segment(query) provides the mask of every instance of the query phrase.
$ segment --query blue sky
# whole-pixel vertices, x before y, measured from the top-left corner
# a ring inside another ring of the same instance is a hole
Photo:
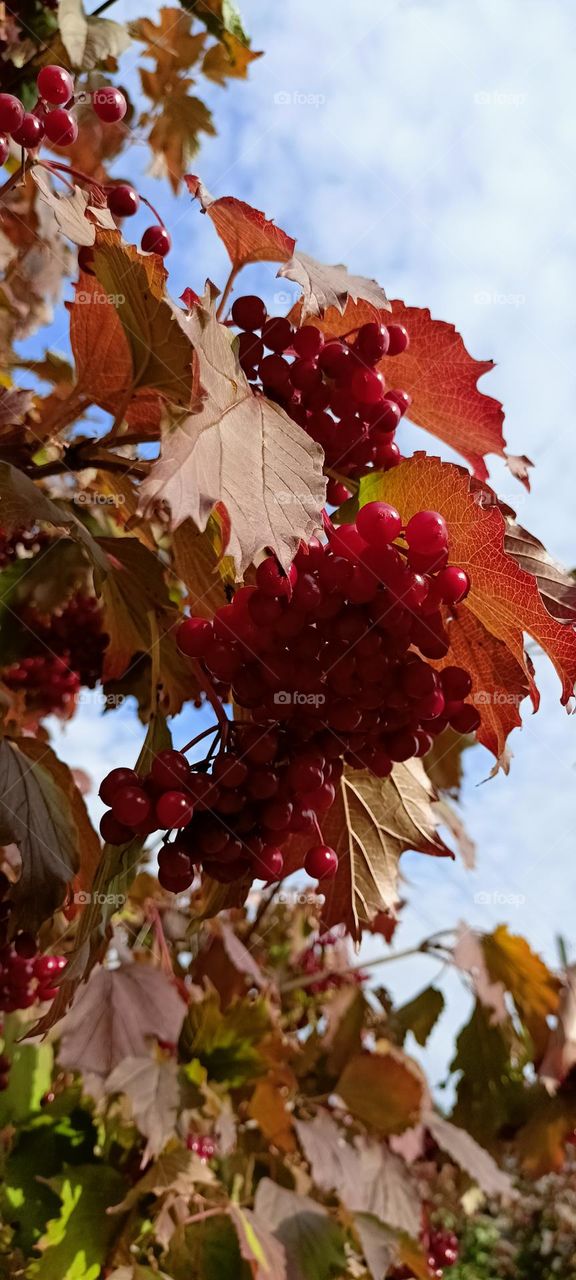
[[[457,0],[334,0],[328,5],[296,0],[284,5],[245,0],[242,13],[254,45],[266,54],[251,67],[250,81],[208,91],[219,137],[207,140],[193,167],[215,194],[236,194],[266,211],[309,253],[379,279],[389,292],[456,324],[473,355],[498,361],[483,388],[504,400],[509,451],[529,454],[535,465],[530,499],[499,462],[492,466],[492,480],[523,521],[565,562],[576,565],[573,492],[576,324],[571,273],[576,235],[574,216],[576,131],[573,122],[573,62],[576,10],[559,0],[478,0],[463,7]],[[487,929],[505,920],[555,963],[557,933],[576,940],[573,917],[576,885],[573,801],[576,779],[575,724],[559,706],[559,684],[547,661],[537,661],[543,708],[512,736],[512,773],[484,783],[492,763],[483,748],[467,753],[462,811],[478,846],[478,868],[472,875],[456,864],[406,854],[402,862],[408,906],[396,938],[400,947],[461,919]],[[186,193],[172,198],[163,185],[145,176],[146,148],[135,147],[120,171],[135,178],[163,213],[176,242],[168,261],[172,294],[177,297],[187,284],[199,290],[207,275],[222,285],[227,269],[221,245]],[[129,712],[102,720],[89,702],[75,721],[56,732],[56,749],[97,776],[109,767],[134,757],[140,732]],[[425,1053],[434,1078],[442,1076],[453,1032],[468,1004],[452,974],[440,976],[451,1003]],[[437,973],[429,960],[387,966],[381,977],[406,998]],[[272,268],[247,271],[245,285],[259,287],[271,305],[280,290]],[[407,429],[406,447],[427,443],[423,433]],[[124,13],[142,13],[142,4],[125,0]],[[64,333],[60,315],[51,330],[55,338]],[[488,904],[474,901],[478,892],[489,896]]]

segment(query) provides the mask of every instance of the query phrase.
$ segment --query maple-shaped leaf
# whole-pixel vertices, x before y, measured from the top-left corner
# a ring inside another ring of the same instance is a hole
[[[522,1021],[530,1032],[537,1060],[544,1053],[548,1036],[547,1016],[558,1013],[560,983],[522,936],[510,934],[506,925],[500,925],[493,933],[482,936],[481,943],[487,969],[492,980],[501,982],[512,997]]]
[[[424,759],[425,770],[437,791],[443,792],[455,799],[459,797],[463,775],[462,757],[464,752],[474,745],[475,739],[473,735],[462,735],[448,727],[435,739],[432,747]]]
[[[129,47],[131,40],[128,30],[124,25],[108,19],[86,15],[81,0],[59,0],[58,11],[58,25],[63,44],[73,67],[80,68],[85,71],[90,70],[110,57],[116,58]]]
[[[341,1228],[329,1215],[325,1208],[308,1196],[300,1195],[279,1185],[265,1176],[258,1183],[254,1200],[254,1210],[260,1222],[264,1223],[283,1246],[288,1264],[287,1280],[328,1280],[335,1275],[346,1275],[347,1263],[344,1251],[344,1236]]]
[[[416,1064],[400,1050],[389,1045],[377,1053],[363,1052],[352,1057],[347,1063],[335,1089],[353,1115],[375,1131],[383,1135],[398,1133],[412,1126],[419,1119],[424,1091],[424,1081]]]
[[[42,199],[53,211],[59,230],[74,243],[80,246],[92,246],[95,242],[97,225],[115,232],[114,220],[107,207],[102,208],[90,204],[90,198],[87,192],[75,185],[73,195],[60,195],[51,190],[44,175],[44,170],[34,168],[31,175],[39,190]]]
[[[366,771],[345,771],[334,803],[322,825],[324,838],[338,853],[339,865],[336,877],[324,885],[323,923],[327,929],[343,922],[351,936],[359,940],[363,926],[369,925],[383,911],[395,910],[398,900],[398,865],[401,854],[407,849],[439,856],[452,856],[437,832],[438,821],[434,812],[434,792],[419,760],[395,766],[389,778],[381,781]]]
[[[576,1128],[576,1100],[572,1092],[566,1095],[562,1092],[553,1097],[548,1096],[541,1087],[533,1098],[527,1120],[516,1136],[515,1145],[522,1172],[530,1179],[539,1179],[550,1173],[558,1173],[566,1167],[567,1140]]]
[[[460,1166],[481,1189],[488,1196],[500,1196],[512,1199],[516,1194],[511,1177],[499,1168],[492,1156],[476,1142],[474,1138],[464,1130],[452,1124],[436,1112],[431,1110],[424,1113],[423,1122],[440,1148],[447,1154],[453,1162]]]
[[[173,1190],[189,1199],[192,1195],[197,1183],[210,1184],[215,1181],[214,1174],[207,1164],[196,1153],[177,1147],[163,1152],[155,1162],[147,1169],[142,1178],[135,1182],[119,1204],[115,1205],[108,1211],[116,1213],[124,1212],[134,1207],[141,1198],[151,1194],[159,1198],[168,1191]],[[110,1082],[112,1075],[107,1082],[107,1090]]]
[[[126,1179],[109,1164],[94,1163],[85,1165],[73,1164],[61,1174],[45,1179],[50,1190],[58,1196],[61,1202],[58,1216],[51,1216],[46,1224],[45,1232],[35,1245],[34,1255],[27,1268],[28,1276],[37,1280],[94,1280],[101,1275],[117,1229],[114,1219],[108,1216],[107,1209],[123,1194]]]
[[[413,399],[407,415],[411,421],[440,439],[463,456],[479,479],[485,480],[488,474],[484,458],[491,453],[506,458],[505,444],[502,432],[504,414],[500,402],[477,389],[478,379],[493,368],[493,361],[476,359],[469,354],[460,335],[452,324],[432,318],[429,309],[406,306],[401,300],[391,300],[391,312],[383,310],[378,314],[367,302],[349,302],[342,315],[336,308],[329,309],[317,323],[327,337],[346,334],[367,322],[404,324],[410,335],[410,347],[401,355],[383,358],[378,367],[383,374],[389,387],[406,390]],[[299,319],[301,304],[297,303],[291,315],[295,322]]]
[[[444,1008],[445,1002],[441,991],[432,985],[426,988],[411,1000],[394,1011],[394,1020],[399,1026],[404,1038],[408,1030],[412,1032],[416,1040],[421,1046],[425,1045]]]
[[[75,288],[75,299],[68,307],[70,314],[70,341],[76,368],[76,394],[87,398],[111,413],[116,413],[120,397],[124,398],[134,379],[130,347],[116,309],[94,275],[81,272]]]
[[[516,523],[508,522],[506,530],[505,543],[506,552],[524,569],[533,575],[536,579],[540,593],[548,611],[559,621],[576,623],[576,577],[551,557],[541,542],[532,534]]]
[[[328,265],[320,262],[306,254],[298,252],[278,270],[277,275],[291,280],[298,284],[304,293],[301,302],[301,315],[303,320],[311,316],[323,316],[328,309],[335,308],[342,316],[345,312],[349,301],[356,303],[360,300],[373,310],[391,308],[384,290],[375,280],[360,276],[351,275],[343,264]]]
[[[245,79],[251,62],[262,56],[261,52],[251,50],[245,42],[237,37],[234,33],[223,30],[218,41],[207,50],[202,61],[202,72],[210,79],[224,87],[228,78],[236,78]]]
[[[191,195],[199,200],[203,212],[208,214],[225,246],[233,266],[238,270],[249,263],[261,261],[287,261],[292,257],[296,242],[279,228],[261,212],[243,201],[230,196],[212,197],[199,178],[193,175],[189,175],[184,179]]]
[[[288,1280],[287,1260],[284,1247],[272,1232],[266,1220],[261,1220],[255,1212],[231,1203],[228,1213],[237,1233],[241,1256],[247,1263],[254,1280]]]
[[[105,1081],[105,1090],[108,1095],[120,1093],[128,1098],[136,1126],[147,1140],[146,1147],[142,1157],[143,1165],[152,1157],[159,1156],[169,1139],[175,1136],[178,1110],[180,1102],[180,1092],[177,1063],[173,1058],[145,1056],[127,1056],[118,1064]]]
[[[202,533],[197,529],[192,520],[187,519],[173,531],[172,542],[172,554],[175,571],[187,589],[186,601],[193,615],[206,617],[211,619],[218,608],[225,606],[227,602],[223,580],[218,570],[219,560],[211,533],[211,526],[214,522],[211,516],[207,526]]]
[[[540,1078],[551,1092],[554,1092],[569,1074],[576,1063],[576,966],[570,966],[566,973],[560,995],[556,1024],[550,1032],[543,1060],[540,1064],[538,1073]]]
[[[450,1066],[451,1072],[460,1073],[456,1091],[456,1101],[452,1116],[453,1122],[471,1132],[483,1146],[492,1147],[496,1139],[513,1121],[525,1087],[519,1076],[518,1069],[511,1056],[509,1031],[506,1025],[492,1025],[488,1010],[477,1000],[471,1017],[457,1037],[455,1054]]]
[[[53,501],[25,474],[6,462],[0,462],[0,524],[5,533],[34,522],[46,523],[53,528],[63,529],[82,544],[91,560],[102,574],[107,573],[108,565],[106,557],[99,547],[97,542],[73,512],[66,506]]]
[[[234,559],[240,576],[260,551],[269,545],[284,566],[289,566],[301,539],[308,539],[320,525],[325,491],[321,450],[279,406],[253,392],[238,364],[227,329],[216,320],[214,313],[198,305],[188,316],[181,315],[180,322],[188,334],[198,358],[200,380],[205,396],[199,413],[181,414],[163,436],[162,454],[141,486],[144,511],[158,499],[169,504],[175,526],[190,516],[201,530],[218,502],[226,508],[230,522],[228,553]]]
[[[0,838],[4,844],[15,842],[22,858],[20,877],[11,890],[11,927],[35,931],[61,905],[68,885],[82,863],[88,884],[100,851],[99,841],[90,823],[83,800],[71,772],[43,741],[29,737],[14,740],[4,739],[0,744]]]
[[[525,670],[536,706],[537,696],[530,665],[525,659],[523,637],[525,631],[537,642],[553,662],[562,683],[562,700],[565,704],[571,696],[576,678],[576,628],[557,622],[545,607],[534,576],[521,568],[505,550],[504,541],[506,529],[504,518],[495,506],[486,506],[478,501],[478,491],[467,472],[457,466],[417,453],[413,458],[388,472],[365,478],[360,484],[361,504],[381,497],[400,509],[405,524],[419,509],[434,509],[444,515],[448,525],[451,562],[465,569],[471,580],[471,590],[461,609],[470,611],[494,637],[504,642],[515,660]]]
[[[151,172],[154,177],[169,179],[172,190],[176,193],[191,161],[200,147],[200,133],[214,136],[216,132],[210,111],[202,100],[188,93],[186,82],[180,81],[171,87],[164,101],[161,113],[155,120],[147,139],[153,153]],[[142,70],[141,75],[145,92],[151,93],[151,80]]]
[[[100,966],[94,970],[61,1025],[60,1034],[59,1060],[62,1067],[107,1077],[126,1058],[142,1057],[147,1054],[151,1038],[176,1044],[186,1010],[173,982],[161,971],[144,964],[134,962],[112,970]]]

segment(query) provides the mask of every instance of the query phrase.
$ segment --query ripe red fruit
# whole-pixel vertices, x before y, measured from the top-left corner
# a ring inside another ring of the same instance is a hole
[[[72,145],[78,137],[78,125],[74,117],[64,108],[58,107],[44,115],[44,128],[45,134],[49,141],[58,146],[65,147]]]
[[[324,344],[324,339],[321,330],[312,325],[305,325],[297,330],[294,336],[292,345],[297,355],[307,360],[312,360],[318,355]]]
[[[292,326],[286,317],[270,317],[264,323],[262,329],[262,338],[266,347],[271,351],[275,353],[282,353],[291,345],[293,334]]]
[[[132,186],[128,184],[118,184],[111,188],[107,194],[107,201],[108,207],[112,214],[117,217],[124,217],[133,216],[138,210],[140,203],[140,198],[138,194]]]
[[[385,384],[383,376],[374,370],[363,368],[357,368],[353,373],[350,386],[353,394],[361,405],[373,405],[378,403],[384,398]]]
[[[282,875],[284,863],[283,855],[281,851],[278,847],[270,845],[264,845],[254,856],[253,867],[256,878],[265,880],[267,882],[275,881],[280,879]]]
[[[264,595],[278,598],[290,596],[298,576],[296,565],[291,565],[287,573],[284,572],[275,557],[269,556],[257,566],[256,575],[256,582],[259,589]]]
[[[162,794],[157,801],[155,811],[156,818],[158,827],[172,829],[186,826],[192,818],[194,810],[194,803],[190,796],[179,790],[169,790]]]
[[[159,871],[170,880],[178,880],[188,877],[188,883],[191,883],[193,876],[193,866],[187,851],[184,847],[176,843],[162,846],[158,856]],[[160,883],[162,883],[161,875],[159,875]]]
[[[48,103],[55,106],[63,106],[72,98],[74,91],[74,82],[70,74],[63,67],[56,65],[47,65],[40,70],[36,82],[39,96]]]
[[[289,829],[293,808],[292,804],[288,801],[272,800],[263,807],[262,814],[262,820],[265,827],[272,831],[279,832],[283,832]]]
[[[22,103],[13,95],[4,93],[0,93],[0,130],[8,134],[12,134],[19,129],[23,121],[25,113]]]
[[[290,785],[296,792],[300,793],[312,791],[321,786],[324,778],[322,764],[320,760],[301,758],[293,761],[290,765],[288,771],[288,780]]]
[[[235,325],[240,329],[253,331],[261,329],[266,320],[266,308],[262,299],[255,295],[246,295],[235,299],[231,311],[231,317]]]
[[[370,322],[360,327],[354,344],[354,348],[361,360],[370,365],[374,365],[387,353],[389,346],[389,335],[387,327]]]
[[[315,879],[322,880],[334,877],[338,869],[338,857],[334,849],[324,844],[320,844],[309,849],[305,858],[304,867],[308,875]]]
[[[41,119],[37,116],[31,113],[25,113],[20,126],[12,131],[12,137],[14,142],[28,150],[32,150],[38,147],[44,136],[44,125]]]
[[[424,510],[416,513],[410,520],[406,528],[406,538],[409,548],[418,555],[431,556],[445,551],[448,545],[448,531],[446,522],[441,514],[437,512]]]
[[[112,814],[121,823],[128,827],[133,828],[145,822],[150,814],[151,808],[150,800],[143,788],[135,785],[123,785],[115,791],[112,802]]]
[[[189,657],[202,658],[206,656],[213,644],[214,637],[212,624],[208,620],[197,617],[185,618],[179,626],[177,632],[177,641],[178,647],[182,653]]]
[[[436,585],[443,601],[448,604],[458,604],[468,595],[471,585],[469,576],[465,571],[455,566],[448,566],[439,573],[436,580]]]
[[[402,528],[402,519],[397,510],[389,504],[384,502],[370,502],[360,509],[356,518],[356,526],[360,534],[369,544],[391,543],[398,537]]]
[[[99,826],[100,834],[104,842],[117,846],[127,843],[132,839],[132,830],[117,820],[109,809],[101,818]]]
[[[290,367],[279,353],[274,353],[263,358],[259,365],[258,370],[263,386],[271,390],[282,391],[288,387]]]
[[[153,225],[146,229],[141,240],[141,247],[143,251],[156,254],[162,257],[166,256],[171,247],[171,239],[168,232],[164,226],[158,225]]]
[[[212,775],[214,780],[224,787],[233,789],[242,786],[248,776],[248,767],[244,761],[231,753],[222,753],[214,762]]]
[[[351,495],[351,491],[343,483],[330,478],[327,485],[327,502],[331,505],[337,507],[344,503]]]
[[[0,166],[4,164],[10,152],[9,138],[4,134],[0,134]]]
[[[19,957],[29,960],[36,956],[37,952],[37,944],[33,935],[27,932],[20,932],[14,940],[14,950]]]
[[[131,786],[139,786],[139,777],[133,769],[122,767],[118,767],[109,772],[103,780],[98,791],[99,796],[106,805],[111,805],[115,795],[120,787]]]
[[[239,334],[238,341],[238,355],[239,361],[245,373],[250,377],[254,377],[256,366],[260,363],[264,356],[264,345],[260,337],[249,331],[244,331]]]
[[[412,402],[412,396],[407,392],[400,389],[392,389],[387,392],[386,399],[397,404],[401,411],[401,415],[404,415],[408,410]]]
[[[479,728],[481,721],[481,717],[476,707],[468,703],[464,703],[461,708],[450,715],[450,726],[457,732],[463,734],[469,734],[474,732]]]
[[[348,369],[351,358],[351,351],[345,342],[337,339],[324,345],[319,354],[318,363],[323,372],[330,378],[341,377]]]
[[[447,666],[439,673],[442,686],[445,695],[448,700],[463,700],[470,694],[472,687],[472,679],[468,672],[464,669],[456,666]]]
[[[160,788],[165,790],[181,788],[187,784],[191,776],[191,769],[184,754],[176,750],[168,748],[161,751],[154,757],[150,772],[152,781]]]
[[[127,103],[123,94],[113,86],[105,86],[92,91],[92,106],[97,116],[105,123],[116,123],[122,120],[127,110]]]
[[[407,350],[409,346],[409,333],[403,325],[394,323],[388,326],[389,343],[387,353],[390,356],[401,354]]]

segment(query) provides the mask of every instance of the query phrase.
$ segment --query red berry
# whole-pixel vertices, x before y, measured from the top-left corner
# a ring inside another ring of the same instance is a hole
[[[191,886],[194,876],[194,869],[190,864],[190,869],[182,872],[180,876],[172,876],[163,868],[159,868],[158,879],[162,887],[169,892],[176,894],[184,892]]]
[[[65,147],[72,145],[78,137],[78,124],[68,110],[58,107],[44,115],[44,129],[47,139],[55,145]]]
[[[115,846],[119,846],[129,842],[132,838],[133,833],[131,829],[117,820],[110,809],[101,818],[99,826],[100,834],[104,842]]]
[[[329,504],[336,507],[341,505],[349,499],[351,495],[351,490],[346,487],[343,483],[331,478],[328,480],[326,497]]]
[[[70,74],[63,67],[56,65],[48,65],[43,67],[38,74],[36,83],[39,96],[51,105],[62,106],[69,102],[74,93],[74,82]]]
[[[384,502],[370,502],[360,509],[356,518],[356,526],[360,534],[369,544],[392,543],[398,536],[402,528],[402,520],[397,510],[389,504]]]
[[[464,703],[461,708],[454,712],[450,716],[450,726],[457,732],[463,734],[470,734],[475,732],[479,727],[481,723],[481,717],[476,707],[468,703]]]
[[[133,216],[138,210],[140,203],[140,199],[138,194],[132,186],[128,184],[118,184],[111,188],[107,194],[107,201],[108,207],[112,214],[117,217],[124,217]]]
[[[122,767],[113,769],[103,780],[98,791],[99,796],[106,805],[111,805],[115,795],[120,787],[131,786],[138,786],[140,781],[136,773],[133,769]]]
[[[208,620],[198,617],[185,618],[179,626],[177,632],[177,642],[179,650],[188,657],[201,658],[205,657],[213,645],[214,637],[212,624]]]
[[[256,366],[260,363],[264,356],[264,345],[261,339],[251,331],[240,332],[238,339],[238,359],[244,371],[250,377],[255,376],[255,372]]]
[[[186,826],[191,820],[194,810],[193,800],[184,792],[176,790],[170,790],[163,793],[159,798],[156,804],[155,813],[158,827],[172,829]]]
[[[19,957],[29,960],[36,956],[37,952],[37,946],[36,941],[33,935],[27,932],[21,932],[14,938],[14,950]]]
[[[472,680],[470,675],[465,669],[454,666],[447,666],[439,673],[442,686],[445,695],[448,700],[463,700],[469,695],[472,689]]]
[[[275,353],[282,353],[291,345],[293,333],[292,327],[289,321],[286,317],[270,317],[264,323],[262,329],[262,338],[266,347],[271,351]]]
[[[354,348],[361,360],[370,365],[374,365],[387,353],[389,345],[389,335],[387,327],[374,322],[370,322],[360,327],[354,343]]]
[[[399,389],[392,389],[387,392],[386,399],[397,404],[401,411],[402,417],[408,410],[412,402],[412,397],[406,391]]]
[[[116,123],[122,120],[127,110],[127,103],[123,94],[113,86],[105,86],[92,91],[92,106],[97,116],[105,123]]]
[[[150,800],[143,788],[135,785],[125,785],[120,787],[115,791],[112,802],[112,814],[121,823],[128,827],[133,828],[145,822],[150,814],[151,808]]]
[[[290,367],[279,353],[274,353],[263,358],[258,367],[258,372],[262,383],[265,388],[276,391],[283,391],[288,387]]]
[[[298,793],[313,791],[322,785],[324,775],[321,760],[301,758],[293,761],[290,765],[288,771],[288,780],[291,787]]]
[[[442,599],[445,603],[453,605],[459,603],[468,595],[471,584],[468,574],[463,570],[454,566],[449,566],[441,571],[436,578],[436,585]]]
[[[171,239],[168,232],[164,226],[160,225],[152,225],[144,231],[141,241],[141,247],[143,251],[156,254],[162,257],[166,256],[170,250],[171,246]]]
[[[283,855],[281,851],[278,847],[270,845],[265,845],[254,855],[253,867],[256,878],[265,880],[267,882],[276,881],[280,879],[282,875],[284,863]]]
[[[411,518],[406,528],[406,539],[410,550],[419,555],[432,556],[446,550],[448,543],[448,531],[445,519],[440,513],[432,511],[420,511]]]
[[[266,320],[266,308],[262,299],[255,295],[246,295],[235,299],[231,311],[231,317],[235,325],[240,329],[253,331],[261,329]]]
[[[372,408],[366,418],[370,427],[385,436],[389,435],[397,429],[402,417],[402,411],[397,401],[392,398],[392,393],[387,393],[382,401]]]
[[[257,566],[256,575],[256,582],[259,589],[265,596],[278,597],[289,597],[299,575],[295,565],[291,565],[286,574],[274,557],[269,556]]]
[[[4,134],[0,134],[0,167],[4,164],[10,153],[10,146],[8,137]]]
[[[8,134],[12,134],[19,129],[23,121],[25,113],[24,108],[19,99],[10,94],[0,93],[0,130]]]
[[[338,857],[334,849],[324,844],[320,844],[309,849],[305,857],[304,866],[308,875],[320,881],[334,877],[338,869]]]
[[[319,354],[318,361],[319,366],[329,378],[341,377],[348,369],[351,359],[351,351],[345,342],[337,339],[324,345]]]
[[[324,344],[324,338],[321,330],[311,325],[305,325],[297,330],[294,336],[292,345],[297,355],[307,360],[312,360],[317,357]]]
[[[150,772],[152,781],[161,789],[165,790],[182,788],[186,786],[191,776],[191,768],[184,754],[176,750],[168,748],[161,751],[154,757]]]
[[[192,883],[193,873],[193,867],[187,849],[175,843],[170,845],[163,845],[158,855],[159,870],[171,880],[188,877],[188,883]]]
[[[303,393],[307,393],[322,382],[322,374],[315,361],[301,358],[295,360],[289,368],[289,375],[292,386]]]
[[[385,388],[384,377],[373,369],[357,368],[353,373],[350,386],[353,394],[361,405],[374,405],[383,400]]]
[[[31,113],[26,113],[23,117],[21,125],[16,129],[12,131],[12,137],[14,142],[28,150],[32,150],[38,147],[43,139],[45,130],[42,120],[37,116]]]
[[[264,806],[262,812],[262,820],[266,828],[272,831],[279,832],[283,832],[289,830],[293,807],[289,801],[272,800]]]
[[[248,776],[248,767],[244,761],[231,753],[223,753],[215,759],[212,773],[213,779],[225,788],[234,788],[242,786]]]
[[[389,342],[387,354],[393,356],[401,354],[407,350],[409,346],[409,335],[406,329],[403,325],[394,323],[388,326],[388,330]]]

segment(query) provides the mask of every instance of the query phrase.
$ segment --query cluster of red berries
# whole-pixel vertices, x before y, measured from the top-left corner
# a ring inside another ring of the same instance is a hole
[[[30,557],[36,554],[47,545],[51,537],[36,526],[15,529],[9,532],[0,528],[0,570],[18,559]]]
[[[10,153],[9,138],[27,151],[36,151],[44,141],[59,147],[70,147],[78,138],[78,124],[73,112],[75,87],[73,78],[65,68],[57,65],[47,65],[40,70],[36,81],[38,100],[32,111],[26,111],[19,99],[9,94],[0,94],[0,164],[4,163]],[[93,111],[105,123],[117,123],[123,119],[127,109],[125,96],[114,86],[108,85],[95,89],[90,96]]]
[[[217,1152],[217,1145],[214,1139],[210,1136],[190,1132],[187,1137],[186,1142],[187,1149],[195,1153],[201,1161],[208,1162],[214,1158]]]
[[[2,672],[2,681],[11,690],[24,693],[28,708],[41,715],[54,714],[67,715],[73,710],[80,686],[94,688],[101,676],[103,652],[109,639],[102,628],[101,608],[95,597],[77,593],[62,608],[45,617],[29,606],[22,609],[19,616],[23,626],[23,643],[27,651],[25,655]]]
[[[359,476],[371,468],[387,470],[402,460],[394,439],[395,431],[412,400],[402,389],[387,388],[384,376],[378,367],[383,358],[396,356],[407,350],[409,343],[408,331],[400,324],[381,325],[375,322],[362,325],[350,338],[325,339],[320,329],[310,324],[295,329],[287,318],[268,316],[264,302],[254,294],[236,299],[231,310],[232,321],[239,328],[238,353],[240,364],[253,386],[278,402],[324,449],[326,466],[344,476]],[[338,505],[350,495],[343,483],[330,479],[328,500]]]
[[[118,183],[106,189],[106,197],[108,207],[113,216],[120,219],[136,215],[140,206],[140,197],[134,187],[126,183]],[[159,222],[145,229],[141,239],[141,247],[143,251],[156,254],[165,258],[171,247],[171,238],[164,224]]]
[[[459,1239],[453,1232],[437,1228],[429,1228],[423,1234],[423,1245],[427,1254],[427,1262],[430,1274],[435,1280],[442,1280],[445,1269],[454,1266],[459,1256]],[[402,1266],[394,1270],[391,1274],[394,1280],[415,1280],[415,1273],[407,1266]]]
[[[474,732],[481,720],[475,707],[465,701],[473,683],[463,667],[430,665],[445,659],[450,645],[445,620],[470,589],[466,573],[448,563],[448,531],[443,517],[437,512],[418,512],[403,529],[400,514],[388,504],[376,502],[361,508],[355,524],[329,529],[326,544],[314,539],[300,550],[286,575],[271,555],[256,568],[256,585],[240,587],[231,603],[217,610],[212,622],[196,616],[182,621],[177,640],[182,652],[201,664],[205,681],[222,703],[230,699],[250,713],[250,722],[230,723],[218,756],[192,770],[183,752],[160,751],[145,779],[124,768],[113,770],[102,783],[99,796],[111,807],[101,823],[102,838],[115,845],[160,829],[179,832],[174,842],[164,844],[159,856],[159,880],[166,889],[179,893],[191,885],[197,867],[224,883],[250,876],[273,882],[283,876],[283,846],[293,835],[303,838],[303,866],[312,877],[323,880],[337,873],[336,851],[322,843],[320,820],[333,803],[345,762],[385,779],[395,763],[425,755],[447,724],[462,733]]]
[[[43,1002],[55,998],[58,989],[54,984],[56,976],[66,967],[65,957],[39,954],[34,936],[24,931],[18,932],[12,942],[8,940],[11,905],[7,897],[10,887],[10,883],[4,873],[0,871],[0,1013],[9,1013],[28,1008],[36,1002]]]

